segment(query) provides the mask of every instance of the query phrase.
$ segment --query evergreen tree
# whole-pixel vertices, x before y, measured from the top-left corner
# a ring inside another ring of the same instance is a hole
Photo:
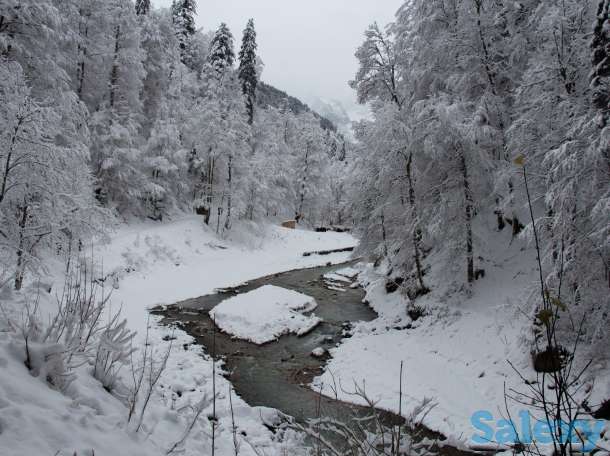
[[[248,114],[248,120],[250,125],[252,125],[254,116],[254,110],[256,99],[256,89],[258,81],[256,68],[257,60],[256,49],[257,51],[256,34],[253,19],[250,19],[243,34],[242,46],[239,55],[240,62],[239,73],[239,77],[241,84],[243,93],[246,99],[246,107]]]
[[[192,39],[196,32],[195,18],[197,7],[195,0],[174,0],[172,7],[172,13],[174,25],[176,29],[176,33],[178,38],[182,62],[187,66],[192,67],[192,52],[191,45]]]
[[[223,74],[225,70],[232,67],[235,61],[234,44],[234,38],[228,27],[224,22],[219,27],[214,36],[211,43],[208,59],[208,63],[217,76]]]
[[[136,0],[135,8],[136,10],[136,14],[140,16],[149,14],[151,6],[151,4],[150,0]]]

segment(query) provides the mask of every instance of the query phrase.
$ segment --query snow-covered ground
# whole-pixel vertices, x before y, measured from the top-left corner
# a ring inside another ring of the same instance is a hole
[[[202,229],[200,217],[187,217],[168,224],[140,223],[123,227],[113,236],[110,246],[98,246],[97,256],[103,259],[105,271],[120,277],[118,289],[113,291],[113,302],[123,305],[124,312],[135,329],[144,329],[149,308],[161,304],[171,304],[184,300],[213,293],[217,289],[229,288],[259,277],[285,271],[347,261],[352,255],[348,252],[324,256],[314,255],[304,257],[303,253],[352,247],[358,243],[351,235],[344,233],[315,233],[303,230],[292,230],[274,226],[261,227],[247,226],[236,227],[235,242],[219,240],[213,232]]]
[[[537,274],[533,254],[517,242],[507,242],[489,257],[504,260],[485,264],[486,278],[476,283],[470,295],[463,293],[433,293],[417,300],[416,304],[428,310],[429,315],[414,322],[406,315],[407,299],[398,292],[388,294],[385,289],[386,277],[378,274],[371,265],[359,264],[362,271],[359,278],[367,290],[366,300],[381,316],[372,322],[358,324],[353,331],[353,336],[331,351],[332,358],[321,376],[315,379],[312,386],[317,392],[321,387],[326,395],[365,405],[361,397],[353,394],[357,385],[383,409],[398,412],[401,382],[400,371],[403,362],[402,393],[402,413],[407,416],[427,397],[436,404],[423,421],[429,428],[440,431],[455,442],[469,444],[474,433],[481,434],[472,424],[471,417],[476,411],[489,411],[496,421],[507,417],[504,395],[504,386],[526,393],[527,388],[510,365],[509,360],[527,379],[536,380],[536,375],[531,366],[530,347],[528,343],[528,297]],[[610,376],[604,365],[593,366],[599,374],[596,384],[596,400],[610,397]],[[512,416],[517,416],[523,406],[509,401]],[[436,267],[427,279],[440,284],[434,277]]]
[[[199,413],[197,421],[175,453],[189,456],[210,451],[213,377],[213,363],[201,347],[192,345],[192,338],[181,330],[158,326],[156,318],[149,318],[148,308],[162,304],[170,304],[281,271],[342,262],[349,258],[349,253],[303,257],[304,252],[337,249],[357,244],[349,234],[319,233],[270,227],[252,233],[254,227],[242,227],[232,240],[222,240],[201,226],[199,217],[189,217],[169,223],[139,223],[119,227],[108,244],[93,246],[94,254],[103,266],[106,283],[113,284],[113,307],[121,306],[130,328],[139,331],[133,345],[143,347],[148,324],[148,344],[158,362],[171,347],[166,369],[156,386],[139,432],[127,420],[127,410],[120,390],[110,396],[92,376],[90,366],[78,367],[75,380],[64,393],[50,387],[43,375],[33,377],[24,364],[23,340],[5,325],[9,315],[18,319],[27,295],[3,290],[0,294],[0,384],[0,456],[22,456],[40,454],[64,456],[100,454],[161,456],[183,438],[193,418]],[[381,315],[375,321],[356,325],[350,338],[331,351],[332,357],[324,374],[313,382],[317,390],[322,384],[325,394],[354,402],[354,383],[363,386],[380,407],[397,412],[399,408],[400,366],[403,362],[402,411],[406,416],[424,398],[432,398],[436,404],[424,424],[466,444],[473,434],[471,415],[485,409],[498,419],[505,416],[504,385],[522,390],[522,383],[506,361],[510,360],[526,378],[536,378],[530,366],[526,315],[529,288],[536,278],[534,263],[515,241],[486,257],[504,259],[484,265],[488,275],[476,283],[471,294],[437,291],[417,301],[429,314],[413,323],[406,313],[406,300],[398,293],[386,294],[384,278],[366,264],[325,275],[327,286],[345,287],[356,273],[367,290],[367,301]],[[234,455],[232,410],[240,456],[298,454],[292,445],[298,444],[298,436],[288,431],[280,437],[263,425],[274,421],[274,410],[249,406],[233,393],[230,383],[217,371],[216,380],[218,427],[216,431],[216,455]],[[55,291],[61,286],[61,265],[56,265],[44,282],[53,285],[53,293],[40,295],[41,312],[52,312]],[[610,396],[607,371],[602,365],[594,367],[599,374],[596,389],[597,399]],[[123,368],[123,381],[129,384],[130,366]],[[428,281],[441,272],[432,269]],[[513,404],[513,414],[520,408]]]
[[[24,364],[23,340],[5,325],[0,325],[0,456],[26,456],[41,454],[64,456],[100,454],[161,456],[183,438],[197,412],[200,417],[176,452],[183,455],[209,454],[211,448],[212,382],[212,362],[200,347],[191,345],[193,339],[182,331],[159,326],[155,317],[149,319],[149,308],[211,293],[216,289],[233,286],[258,277],[288,270],[342,262],[348,259],[349,253],[304,257],[303,252],[353,247],[357,242],[349,234],[319,233],[273,227],[243,226],[237,229],[232,240],[222,240],[202,225],[200,217],[188,217],[164,224],[145,222],[119,226],[109,243],[93,246],[94,257],[102,264],[107,284],[112,284],[112,307],[121,307],[130,329],[138,331],[134,346],[143,348],[148,327],[148,345],[158,363],[170,349],[167,365],[153,393],[140,430],[136,432],[134,422],[127,424],[127,409],[122,399],[107,393],[93,377],[89,365],[76,369],[77,378],[64,394],[52,389],[43,377],[33,377]],[[274,412],[260,407],[250,407],[233,393],[230,383],[217,371],[216,380],[218,426],[216,432],[216,455],[234,455],[234,446],[231,401],[241,455],[268,454],[284,454],[294,441],[289,434],[280,441],[262,422],[272,422]],[[62,265],[51,265],[50,276],[43,281],[53,286],[51,294],[43,293],[39,299],[42,316],[53,312],[55,295],[62,287]],[[18,320],[24,308],[25,293],[15,294],[6,289],[0,295],[2,323],[10,316]],[[130,367],[126,365],[121,374],[126,385],[131,381]]]
[[[210,316],[221,330],[238,338],[250,341],[256,344],[264,344],[276,340],[281,336],[290,333],[298,335],[306,334],[318,325],[321,319],[310,313],[318,306],[312,297],[287,289],[271,285],[267,285],[254,290],[225,300],[209,312]]]

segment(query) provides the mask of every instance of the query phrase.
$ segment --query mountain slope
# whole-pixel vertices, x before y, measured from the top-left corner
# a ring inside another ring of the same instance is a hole
[[[307,112],[311,112],[314,116],[320,120],[321,127],[326,130],[337,131],[337,126],[330,120],[313,110],[306,104],[297,98],[289,95],[285,92],[260,80],[257,89],[257,104],[259,107],[266,108],[270,106],[279,109],[287,108],[297,115]]]

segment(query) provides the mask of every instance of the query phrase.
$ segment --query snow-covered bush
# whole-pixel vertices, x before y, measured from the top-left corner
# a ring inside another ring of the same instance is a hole
[[[127,320],[120,320],[120,313],[116,313],[105,327],[99,336],[97,343],[95,360],[93,374],[95,378],[99,380],[108,391],[112,391],[119,378],[119,372],[122,366],[126,364],[134,350],[131,343],[135,334],[127,328]]]
[[[64,392],[68,389],[77,369],[84,366],[91,366],[93,375],[108,390],[112,390],[117,381],[120,368],[128,363],[129,357],[133,350],[132,341],[135,334],[127,328],[126,321],[121,319],[120,312],[111,313],[109,295],[105,294],[103,284],[96,280],[93,271],[93,263],[83,259],[73,267],[68,268],[62,292],[56,298],[55,304],[45,291],[29,289],[24,294],[25,302],[21,317],[17,318],[7,316],[8,328],[15,336],[15,343],[22,355],[26,366],[33,375],[41,378],[57,389]],[[34,304],[27,301],[32,296],[28,293],[35,293]],[[41,300],[45,300],[44,305],[40,305]]]
[[[320,416],[311,420],[305,425],[295,424],[295,428],[307,436],[312,442],[312,454],[324,456],[337,456],[349,454],[355,456],[398,456],[411,455],[426,456],[435,454],[438,443],[422,424],[424,420],[435,405],[432,400],[424,398],[413,410],[410,414],[404,417],[404,422],[392,423],[387,414],[376,408],[376,402],[370,398],[363,386],[355,385],[354,390],[348,394],[358,399],[366,405],[360,411],[355,411],[350,421],[344,417]],[[401,391],[399,401],[403,400]]]
[[[21,358],[32,375],[60,391],[65,392],[75,378],[68,365],[66,347],[62,343],[46,340],[44,325],[41,319],[39,308],[39,295],[33,303],[26,300],[23,304],[23,310],[17,318],[6,314],[6,326],[4,330],[12,334],[12,348],[17,357]]]

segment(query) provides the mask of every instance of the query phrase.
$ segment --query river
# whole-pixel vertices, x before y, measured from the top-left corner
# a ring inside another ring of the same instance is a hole
[[[308,387],[314,377],[321,373],[327,358],[314,358],[311,351],[320,347],[329,349],[339,344],[344,337],[349,337],[349,327],[358,322],[374,320],[378,315],[364,302],[365,293],[362,288],[345,283],[341,291],[329,288],[328,282],[323,279],[323,275],[335,272],[350,265],[344,264],[291,271],[257,279],[235,288],[221,291],[215,294],[187,300],[168,307],[155,309],[153,313],[163,316],[163,324],[178,324],[211,354],[214,348],[216,357],[224,361],[225,370],[237,393],[251,406],[262,406],[277,409],[302,424],[321,416],[335,418],[344,422],[353,421],[370,414],[369,410],[319,395]],[[314,313],[324,321],[313,330],[304,336],[287,335],[274,342],[260,346],[234,338],[218,330],[207,313],[223,300],[236,294],[251,291],[264,285],[273,285],[293,290],[315,298],[318,306]],[[394,426],[403,421],[399,416],[383,411],[377,411],[386,426]],[[445,455],[464,455],[460,450],[444,445],[439,452]],[[443,438],[438,434],[425,429],[424,436],[434,438]],[[353,385],[342,385],[349,388]]]

